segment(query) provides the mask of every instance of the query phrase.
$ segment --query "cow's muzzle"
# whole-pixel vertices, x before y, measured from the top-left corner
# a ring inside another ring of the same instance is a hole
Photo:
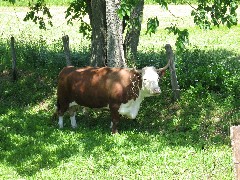
[[[161,93],[161,89],[158,87],[153,89],[153,94],[156,95],[160,94]]]

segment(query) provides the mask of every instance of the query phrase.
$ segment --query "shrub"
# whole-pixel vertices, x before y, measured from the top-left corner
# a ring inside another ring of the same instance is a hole
[[[240,83],[239,79],[240,69],[240,65],[237,59],[236,55],[232,54],[232,53],[225,50],[212,50],[208,51],[206,50],[202,50],[195,48],[191,50],[188,49],[184,51],[177,61],[177,65],[178,79],[182,89],[189,89],[189,87],[194,86],[201,84],[205,91],[211,91],[225,95],[225,96],[232,95],[239,98],[240,90],[239,92]]]

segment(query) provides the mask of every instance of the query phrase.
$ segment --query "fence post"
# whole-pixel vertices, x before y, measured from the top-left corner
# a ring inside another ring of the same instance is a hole
[[[10,48],[11,47],[12,62],[12,69],[13,77],[13,81],[16,81],[17,79],[16,63],[16,53],[14,44],[15,42],[13,35],[11,38]]]
[[[169,69],[170,67],[171,81],[172,89],[174,96],[174,100],[178,100],[180,97],[180,90],[177,79],[175,65],[174,60],[174,56],[171,45],[170,44],[166,44],[165,47],[166,51],[167,59],[170,60],[170,65]]]
[[[240,126],[233,126],[231,127],[230,128],[231,144],[232,145],[233,155],[234,171],[235,175],[235,179],[238,180],[240,179]]]
[[[70,59],[70,55],[69,42],[69,36],[67,35],[63,36],[62,38],[64,49],[66,61],[66,64],[67,66],[71,66],[72,64]]]

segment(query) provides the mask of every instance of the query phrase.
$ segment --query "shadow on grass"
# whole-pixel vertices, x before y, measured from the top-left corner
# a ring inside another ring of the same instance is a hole
[[[3,44],[0,44],[0,48],[4,55],[0,61],[4,63],[1,70],[0,91],[1,96],[0,115],[0,162],[12,167],[22,176],[32,176],[44,169],[55,168],[65,161],[76,154],[83,153],[85,157],[93,157],[96,161],[101,159],[104,152],[108,152],[111,158],[110,163],[117,164],[118,159],[114,159],[115,148],[126,148],[126,151],[132,151],[131,146],[139,147],[150,145],[151,136],[156,136],[160,134],[165,146],[190,146],[199,149],[203,149],[211,143],[229,145],[228,129],[230,125],[224,111],[238,108],[239,104],[234,100],[227,101],[222,105],[223,99],[227,97],[226,88],[224,93],[219,87],[223,87],[225,80],[224,78],[233,77],[233,83],[229,85],[233,98],[237,98],[239,94],[239,84],[232,74],[239,72],[237,61],[239,57],[225,50],[212,51],[208,52],[202,51],[188,51],[181,57],[186,60],[177,62],[178,75],[180,86],[184,87],[184,92],[185,96],[177,103],[173,103],[171,97],[169,74],[161,81],[163,94],[158,97],[151,97],[145,99],[137,119],[131,120],[122,117],[119,129],[123,136],[127,136],[124,142],[118,141],[111,135],[109,127],[110,121],[110,115],[108,112],[102,113],[92,113],[89,117],[79,114],[78,119],[79,128],[74,131],[70,129],[70,122],[66,120],[69,117],[65,117],[66,126],[63,130],[58,130],[56,126],[49,126],[49,119],[52,113],[48,111],[40,111],[28,110],[42,103],[47,99],[52,100],[49,107],[53,110],[57,76],[60,70],[65,64],[64,54],[57,52],[53,52],[45,50],[39,51],[39,47],[19,46],[20,56],[18,63],[18,69],[19,77],[17,82],[12,82],[10,76],[10,70],[11,64],[9,54],[4,49]],[[153,65],[157,67],[161,67],[165,64],[165,60],[158,61],[165,58],[165,51],[159,52],[139,53],[138,66],[143,67],[147,65]],[[84,66],[82,62],[86,63],[90,53],[85,51],[81,53],[73,52],[73,61],[76,66]],[[223,65],[212,69],[219,75],[209,71],[208,60],[213,67],[215,61],[221,57]],[[225,76],[225,70],[221,67],[226,67],[229,73]],[[200,90],[196,81],[202,82]],[[199,77],[199,72],[202,76],[204,72],[207,76]],[[212,83],[209,87],[207,83],[209,79]],[[224,112],[218,114],[214,113],[219,110]],[[97,151],[99,146],[102,151]],[[220,84],[213,83],[215,82],[220,82]],[[224,64],[231,62],[226,66]],[[210,95],[213,90],[213,96]],[[217,95],[223,92],[223,95]]]
[[[139,117],[135,120],[126,119],[122,117],[119,129],[120,133],[119,138],[112,136],[109,126],[110,120],[110,116],[108,112],[97,114],[92,114],[88,116],[78,114],[77,119],[78,129],[74,130],[70,129],[70,124],[69,117],[66,115],[64,119],[65,124],[63,130],[58,130],[57,126],[49,126],[49,112],[27,112],[23,109],[13,109],[4,116],[1,117],[0,126],[0,137],[1,143],[0,162],[15,169],[20,176],[33,176],[38,173],[43,169],[52,169],[56,168],[64,162],[68,162],[71,157],[79,154],[83,157],[88,158],[92,158],[99,168],[107,169],[112,165],[117,165],[120,153],[132,153],[134,147],[137,154],[144,146],[150,148],[155,137],[159,151],[167,146],[174,148],[180,146],[193,147],[198,150],[206,148],[212,144],[219,145],[229,144],[228,136],[222,127],[229,126],[227,122],[223,125],[217,126],[211,122],[205,121],[201,121],[202,111],[195,109],[193,113],[188,106],[176,109],[183,111],[179,116],[173,106],[159,105],[169,102],[164,101],[162,96],[154,100],[149,98],[143,105],[145,108],[141,110]],[[209,108],[205,115],[212,112],[214,106],[205,104]],[[103,160],[106,164],[96,163]],[[175,123],[177,117],[180,122]]]
[[[57,135],[56,130],[47,126],[41,121],[45,118],[49,118],[41,114],[42,118],[38,114],[32,115],[23,113],[21,110],[14,111],[14,110],[8,114],[7,119],[3,118],[1,121],[1,136],[0,134],[1,142],[1,159],[2,163],[13,167],[20,175],[25,176],[30,176],[34,174],[42,168],[53,167],[57,165],[60,161],[71,156],[71,152],[75,151],[73,147],[56,142],[61,142],[60,136],[55,136]],[[51,152],[51,145],[53,149]]]

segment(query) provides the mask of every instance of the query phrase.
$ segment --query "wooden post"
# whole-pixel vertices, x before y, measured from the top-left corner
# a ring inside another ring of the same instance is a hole
[[[170,44],[166,44],[165,48],[166,50],[167,59],[169,60],[170,58],[170,65],[169,69],[170,67],[171,81],[172,89],[174,96],[174,100],[178,100],[180,97],[180,90],[177,79],[175,65],[174,60],[174,56],[171,45]]]
[[[14,37],[11,37],[11,41],[10,45],[11,49],[12,61],[12,69],[13,77],[13,81],[16,81],[17,79],[16,63],[16,53],[14,44],[15,42]]]
[[[240,179],[240,125],[238,126],[234,126],[230,127],[231,142],[233,153],[233,159],[234,167],[235,179],[238,180]]]
[[[63,36],[62,38],[64,49],[66,60],[66,64],[67,66],[71,66],[72,64],[70,59],[70,55],[69,42],[69,36],[67,35]]]

